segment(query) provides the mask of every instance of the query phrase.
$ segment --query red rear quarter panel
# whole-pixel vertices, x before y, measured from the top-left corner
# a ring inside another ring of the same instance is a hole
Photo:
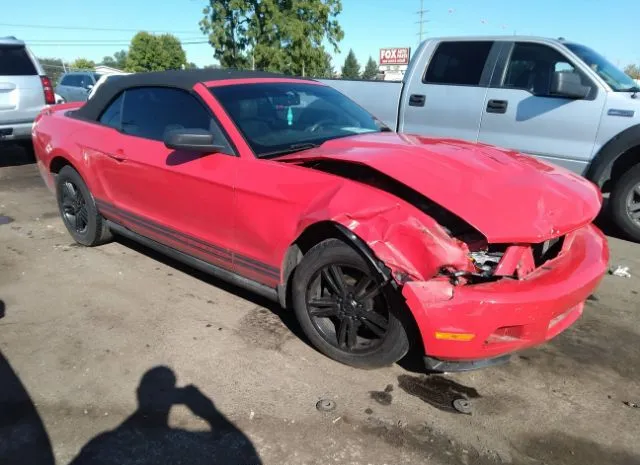
[[[82,107],[82,102],[74,102],[45,108],[35,119],[32,136],[37,165],[41,175],[50,190],[54,190],[54,180],[51,170],[52,162],[58,158],[65,159],[80,173],[92,190],[94,186],[92,173],[87,168],[87,161],[83,154],[82,150],[74,140],[74,134],[92,124],[65,116],[65,112]]]

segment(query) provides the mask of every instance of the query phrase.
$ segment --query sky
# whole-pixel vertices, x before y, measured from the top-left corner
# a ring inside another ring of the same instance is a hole
[[[87,2],[71,0],[24,0],[20,1],[4,0],[9,2],[10,8],[3,7],[0,19],[0,36],[13,35],[25,41],[38,57],[59,57],[68,62],[80,56],[97,61],[126,47],[137,30],[173,33],[183,41],[188,60],[200,66],[215,63],[212,47],[206,41],[198,26],[206,0],[118,0]],[[603,2],[599,0],[482,0],[423,0],[424,38],[450,35],[537,35],[551,37],[561,37],[587,45],[595,49],[621,68],[630,63],[640,64],[640,48],[634,37],[638,21],[638,0],[619,0],[615,2]],[[362,66],[371,55],[377,61],[379,49],[385,47],[411,47],[414,51],[419,41],[418,11],[421,7],[421,0],[342,0],[343,10],[338,19],[345,33],[338,53],[333,53],[335,70],[340,68],[349,49],[353,49]]]

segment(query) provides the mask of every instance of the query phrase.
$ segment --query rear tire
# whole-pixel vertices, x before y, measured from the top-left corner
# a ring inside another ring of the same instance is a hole
[[[640,242],[640,165],[636,165],[623,175],[614,186],[609,199],[610,207],[610,214],[613,221],[620,230],[632,241]]]
[[[112,236],[104,219],[99,213],[93,197],[79,173],[70,166],[64,166],[56,177],[56,193],[59,210],[63,221],[70,234],[76,242],[86,246],[95,246],[108,241]]]
[[[313,346],[327,356],[337,361],[353,367],[371,369],[390,365],[404,357],[409,349],[409,339],[398,312],[404,310],[398,307],[397,291],[388,284],[382,286],[377,283],[376,276],[362,256],[351,247],[338,239],[328,239],[314,246],[303,258],[294,273],[292,294],[295,313],[301,327]]]

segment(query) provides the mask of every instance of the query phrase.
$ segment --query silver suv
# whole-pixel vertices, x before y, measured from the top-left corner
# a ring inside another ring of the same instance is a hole
[[[60,82],[56,87],[56,93],[60,95],[65,102],[86,101],[92,88],[96,85],[101,76],[100,74],[90,71],[83,71],[81,72],[72,72],[64,74],[61,78]]]
[[[30,140],[32,123],[39,112],[48,104],[55,104],[55,97],[51,81],[45,74],[38,61],[25,45],[25,43],[13,37],[0,38],[0,142],[12,140]]]

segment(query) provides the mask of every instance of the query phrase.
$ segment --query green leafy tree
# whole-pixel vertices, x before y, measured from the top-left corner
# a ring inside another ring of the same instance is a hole
[[[101,63],[102,65],[116,68],[116,63],[115,59],[111,56],[104,56]]]
[[[125,50],[117,51],[113,56],[107,56],[103,57],[101,64],[107,66],[119,69],[124,69],[126,65],[126,60],[127,54]]]
[[[301,75],[318,75],[325,67],[326,62],[324,44],[328,44],[337,54],[339,50],[337,45],[344,35],[336,19],[342,8],[340,0],[209,0],[209,5],[204,10],[204,17],[200,22],[200,29],[207,35],[214,50],[214,57],[218,59],[222,67],[243,68],[252,68]]]
[[[333,78],[335,75],[335,71],[333,67],[331,55],[325,51],[323,60],[317,72],[310,74],[311,77],[324,78]]]
[[[248,31],[249,15],[251,9],[250,0],[210,0],[210,4],[203,9],[204,18],[199,23],[202,32],[208,36],[209,43],[214,49],[214,57],[219,60],[222,67],[239,68],[245,68],[248,64],[246,49],[249,43]]]
[[[629,64],[631,65],[626,66],[624,70],[625,73],[634,79],[640,79],[640,66],[633,64]]]
[[[342,68],[342,79],[360,79],[360,65],[357,60],[353,50],[350,49]]]
[[[378,65],[376,61],[374,61],[372,57],[369,57],[368,61],[362,74],[362,78],[365,79],[375,79],[378,73]]]
[[[84,58],[78,58],[68,66],[74,70],[93,70],[96,66],[94,61]]]
[[[191,62],[188,62],[185,67],[185,69],[198,69],[198,67],[195,63]]]
[[[184,68],[187,64],[186,55],[180,41],[174,36],[170,34],[165,34],[158,36],[143,31],[136,34],[132,39],[126,61],[125,70],[132,72],[139,72],[158,71]]]
[[[119,51],[114,53],[113,58],[114,56],[115,62],[115,67],[122,70],[124,69],[126,65],[127,55],[127,51],[125,50],[121,50]]]

